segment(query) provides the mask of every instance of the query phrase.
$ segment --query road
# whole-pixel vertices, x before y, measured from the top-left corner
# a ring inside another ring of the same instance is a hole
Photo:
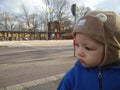
[[[56,77],[58,78],[54,80],[60,79],[69,68],[73,65],[75,61],[75,57],[73,55],[73,48],[72,44],[63,44],[61,45],[55,44],[43,46],[39,45],[36,45],[38,46],[32,44],[28,46],[21,46],[17,47],[16,44],[14,48],[14,46],[0,48],[0,86],[0,90],[13,90],[11,89],[21,85],[22,85],[27,88],[32,87],[36,88],[34,87],[38,84],[43,84],[47,83]],[[22,87],[19,87],[19,89],[21,88],[21,90],[25,88]],[[33,83],[36,82],[37,82],[37,84]],[[13,89],[16,90],[18,89]],[[30,90],[32,90],[31,88]]]

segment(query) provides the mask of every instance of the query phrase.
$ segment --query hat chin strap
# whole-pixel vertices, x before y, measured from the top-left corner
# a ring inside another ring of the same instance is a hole
[[[107,36],[105,30],[105,23],[103,21],[103,25],[104,29],[103,28],[104,32],[105,42],[104,52],[104,56],[103,59],[100,64],[99,67],[103,66],[104,64],[105,66],[105,62],[107,58],[107,47],[108,49],[107,40]]]
[[[107,58],[107,44],[105,44],[104,51],[104,55],[103,59],[100,64],[99,67],[103,66],[104,65]]]

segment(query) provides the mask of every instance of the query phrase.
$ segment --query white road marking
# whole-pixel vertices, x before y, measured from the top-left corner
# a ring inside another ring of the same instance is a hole
[[[64,76],[64,72],[63,74],[59,74],[54,76],[47,77],[42,79],[35,80],[28,82],[21,83],[9,86],[8,86],[5,88],[0,88],[0,90],[22,90],[26,88],[29,88],[30,87],[39,85],[47,83],[53,81],[55,81],[62,78]]]

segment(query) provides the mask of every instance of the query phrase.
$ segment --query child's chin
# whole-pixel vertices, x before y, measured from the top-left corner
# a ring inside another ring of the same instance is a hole
[[[83,63],[81,63],[84,68],[92,68],[92,66],[87,65]]]

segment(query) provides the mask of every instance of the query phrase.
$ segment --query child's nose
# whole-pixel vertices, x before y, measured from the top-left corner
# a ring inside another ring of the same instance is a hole
[[[84,52],[78,52],[78,55],[82,57],[86,56],[85,55]]]
[[[78,56],[83,57],[85,56],[84,49],[81,47],[79,47],[77,53],[78,51],[77,55],[78,53]]]

